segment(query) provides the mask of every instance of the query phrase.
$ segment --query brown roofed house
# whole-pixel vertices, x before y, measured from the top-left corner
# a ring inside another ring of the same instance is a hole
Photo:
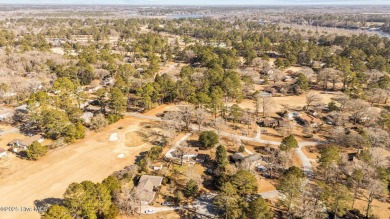
[[[278,126],[281,127],[289,127],[290,125],[290,120],[288,119],[281,119],[283,120],[278,120]]]
[[[31,145],[34,141],[38,141],[39,142],[43,139],[41,135],[35,135],[33,136],[32,136],[22,141],[21,144],[27,146]]]
[[[299,122],[304,126],[319,127],[321,124],[322,126],[322,121],[318,118],[304,114],[296,117]]]
[[[155,192],[158,187],[160,187],[163,179],[164,178],[160,176],[142,175],[140,179],[137,186],[137,190],[141,193],[140,194],[142,201],[148,203],[152,202],[155,196]]]

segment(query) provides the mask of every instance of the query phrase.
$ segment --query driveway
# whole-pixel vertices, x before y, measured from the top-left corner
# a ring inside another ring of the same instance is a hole
[[[188,133],[185,135],[180,139],[176,143],[165,155],[165,157],[169,159],[173,159],[174,157],[173,153],[175,152],[176,148],[180,146],[182,143],[183,142],[189,137],[191,136],[191,133]]]
[[[282,196],[282,194],[277,190],[273,190],[271,191],[260,193],[258,194],[262,196],[262,198],[267,199],[278,198]]]
[[[143,205],[142,204],[141,209],[142,214],[148,214],[146,213],[144,212],[147,211],[153,211],[150,213],[149,214],[155,214],[161,212],[172,211],[176,210],[180,208],[179,206],[175,206],[169,207],[171,206],[166,206],[156,207],[147,205]]]

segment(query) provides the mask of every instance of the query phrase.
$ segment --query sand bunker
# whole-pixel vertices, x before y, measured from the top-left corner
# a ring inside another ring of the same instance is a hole
[[[109,138],[109,141],[116,141],[120,138],[119,137],[118,133],[112,133]]]

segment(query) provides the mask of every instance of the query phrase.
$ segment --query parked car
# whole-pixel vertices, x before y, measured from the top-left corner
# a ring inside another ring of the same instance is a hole
[[[155,211],[151,209],[148,209],[147,211],[146,209],[144,213],[147,214],[151,214],[155,213]]]
[[[173,204],[169,202],[165,202],[161,205],[166,206],[171,206]]]

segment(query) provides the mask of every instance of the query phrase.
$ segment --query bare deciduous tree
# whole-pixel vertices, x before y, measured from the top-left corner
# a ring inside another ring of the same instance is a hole
[[[174,152],[177,158],[178,157],[180,160],[180,165],[182,166],[184,162],[184,158],[186,154],[187,155],[191,150],[191,148],[186,141],[182,143],[181,144],[180,146],[176,148],[175,152]]]
[[[375,199],[381,198],[386,192],[386,187],[382,181],[370,177],[365,184],[365,186],[366,192],[362,192],[361,195],[365,198],[367,202],[366,213],[366,218],[368,218],[371,211],[372,203],[374,200]]]
[[[389,163],[389,156],[387,155],[388,153],[386,149],[377,147],[374,147],[370,149],[370,153],[372,157],[372,165],[377,168],[380,167],[388,167]]]
[[[369,83],[373,82],[377,82],[380,78],[384,76],[384,73],[374,69],[372,70],[367,71],[364,73],[367,78],[367,82]]]
[[[198,130],[201,130],[201,128],[204,123],[207,119],[208,117],[209,119],[209,113],[205,110],[201,108],[199,108],[195,110],[193,114],[197,124],[198,124]]]
[[[189,63],[194,59],[196,55],[194,51],[192,50],[186,50],[184,54],[185,61]]]
[[[213,127],[217,130],[218,135],[220,135],[220,132],[221,130],[225,125],[226,124],[224,119],[220,117],[216,117],[218,118],[214,119],[212,125],[213,123]]]
[[[321,200],[321,190],[318,186],[318,185],[311,183],[307,183],[304,187],[302,191],[302,193],[298,198],[298,204],[296,205],[297,211],[297,215],[301,217],[303,219],[316,219],[327,218],[327,216],[325,212],[324,211],[325,206]]]
[[[315,80],[316,73],[315,75],[314,72],[312,68],[307,67],[303,67],[298,73],[300,73],[304,74],[307,78],[310,84],[314,81],[312,80]]]
[[[139,208],[141,200],[139,192],[138,193],[136,189],[122,189],[122,192],[120,193],[115,194],[114,199],[115,204],[117,205],[119,210],[122,214],[129,215],[134,215]]]
[[[365,117],[367,117],[367,116],[369,105],[368,103],[360,99],[351,99],[345,103],[345,106],[344,111],[348,113],[350,118],[351,119],[352,119],[354,124],[359,123],[357,122],[362,122]]]
[[[245,124],[247,125],[247,133],[249,133],[250,126],[252,123],[253,119],[252,114],[250,110],[251,109],[245,109],[241,118],[241,121]]]
[[[387,131],[377,128],[369,127],[371,128],[366,129],[366,131],[368,135],[369,140],[372,146],[377,147],[389,147],[390,145],[390,135]]]
[[[350,99],[349,96],[348,96],[344,94],[343,94],[332,98],[332,99],[340,104],[340,110],[343,110],[347,104]]]
[[[192,106],[182,106],[184,107],[180,107],[180,111],[182,116],[181,115],[181,120],[183,121],[185,125],[185,129],[188,130],[190,125],[193,118],[193,112],[194,110]]]
[[[264,95],[258,94],[257,96],[256,94],[254,105],[255,103],[255,112],[257,117],[261,109],[262,111],[264,116],[268,115],[269,111],[273,108],[275,104],[271,96]]]
[[[307,94],[306,95],[306,111],[309,110],[310,107],[317,104],[321,103],[322,99],[320,95],[311,93]]]
[[[268,145],[265,146],[268,148],[269,148],[268,153],[269,154],[267,162],[266,167],[268,171],[269,177],[272,178],[274,177],[275,173],[278,169],[282,168],[282,159],[280,156],[280,151],[275,149],[270,149],[272,148]]]
[[[280,82],[283,78],[285,76],[284,72],[278,69],[274,69],[272,70],[271,70],[269,75],[269,79],[274,81],[274,83]]]
[[[331,82],[333,86],[333,89],[335,89],[336,83],[340,82],[342,77],[342,72],[332,68],[326,68],[322,70],[317,74],[317,85],[322,85],[322,89],[327,90],[328,90],[328,83]]]
[[[280,151],[279,154],[280,163],[283,168],[286,169],[292,165],[293,159],[293,154],[291,152],[285,151]]]
[[[373,106],[376,102],[377,104],[382,103],[386,103],[387,100],[390,94],[388,90],[377,88],[373,88],[367,91],[366,92],[366,97],[367,101],[371,103],[371,106]]]

